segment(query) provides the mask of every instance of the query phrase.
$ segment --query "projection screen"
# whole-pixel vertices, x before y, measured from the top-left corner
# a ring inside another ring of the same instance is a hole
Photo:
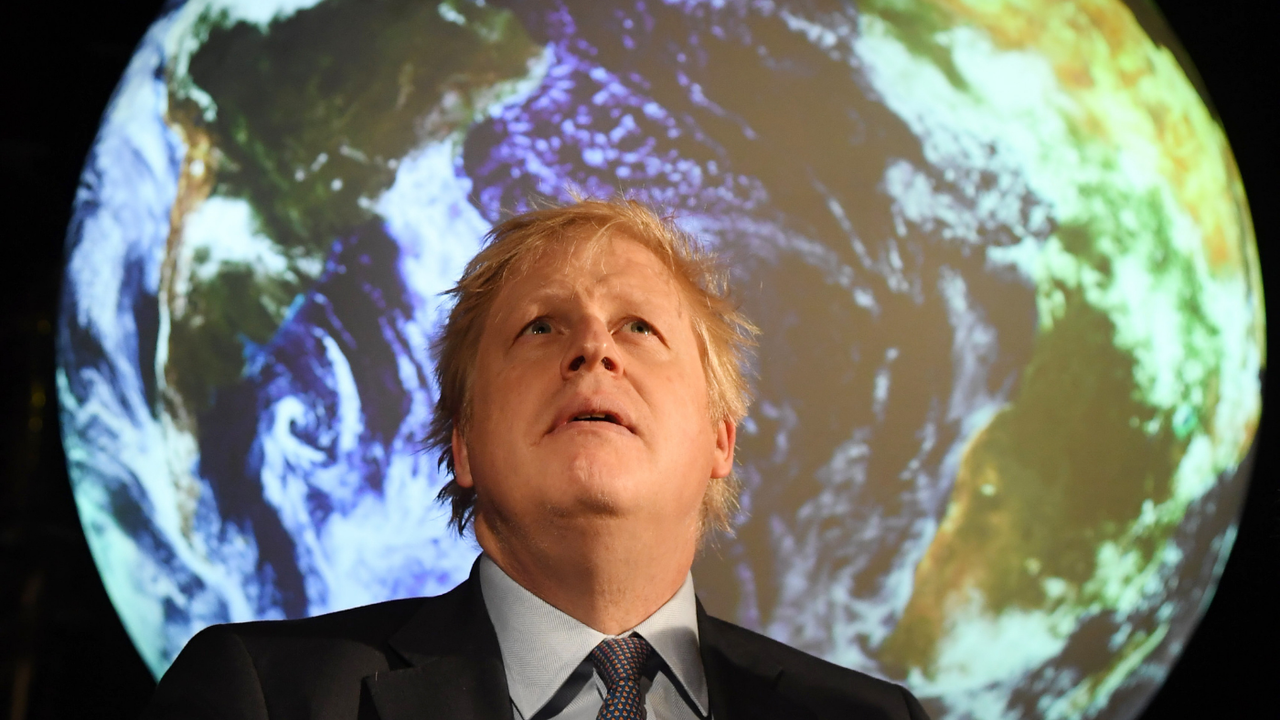
[[[465,578],[478,548],[450,532],[435,496],[446,479],[422,445],[435,400],[429,345],[448,307],[443,296],[494,221],[540,200],[625,194],[663,209],[728,261],[743,309],[761,328],[751,413],[738,431],[742,504],[733,535],[715,538],[695,565],[696,586],[709,611],[834,662],[908,684],[937,718],[1129,718],[1160,684],[1201,614],[1232,545],[1261,407],[1265,320],[1256,247],[1243,188],[1222,129],[1175,54],[1169,32],[1149,5],[1108,0],[631,1],[196,0],[168,5],[141,42],[108,108],[85,168],[68,237],[57,383],[69,467],[82,523],[106,588],[141,655],[158,676],[194,633],[212,623],[307,616],[392,598],[440,593]]]

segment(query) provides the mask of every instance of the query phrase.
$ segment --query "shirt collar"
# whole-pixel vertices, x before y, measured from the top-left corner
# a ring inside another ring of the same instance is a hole
[[[524,717],[532,717],[554,694],[578,666],[602,640],[613,637],[596,631],[542,600],[512,579],[487,556],[481,555],[479,573],[482,595],[500,646],[511,700]],[[693,701],[702,716],[707,716],[708,697],[706,680],[700,657],[695,596],[691,574],[673,597],[632,630],[646,639],[666,664]]]

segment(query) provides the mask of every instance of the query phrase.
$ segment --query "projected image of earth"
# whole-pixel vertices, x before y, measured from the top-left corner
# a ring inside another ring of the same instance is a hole
[[[80,515],[106,587],[143,658],[159,674],[195,632],[211,623],[306,616],[387,599],[444,592],[466,577],[478,548],[451,534],[435,495],[447,479],[422,449],[435,398],[429,345],[447,310],[446,291],[494,221],[544,199],[627,194],[670,213],[728,260],[744,308],[763,330],[755,371],[756,402],[738,434],[743,496],[734,536],[716,539],[694,568],[708,610],[834,662],[907,684],[937,718],[1130,718],[1157,689],[1203,611],[1232,544],[1260,409],[1265,354],[1262,288],[1245,195],[1222,129],[1169,48],[1170,37],[1151,8],[1109,0],[676,1],[195,0],[170,7],[143,39],[106,113],[75,201],[61,314],[59,388],[64,439]]]

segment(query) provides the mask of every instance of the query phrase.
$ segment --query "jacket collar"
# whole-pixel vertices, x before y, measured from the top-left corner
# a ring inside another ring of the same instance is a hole
[[[812,717],[811,711],[787,699],[783,687],[786,677],[782,667],[763,650],[759,642],[752,642],[750,632],[709,616],[699,601],[697,607],[701,655],[707,682],[711,716],[715,720],[768,720],[783,718],[799,720]]]
[[[381,720],[419,720],[425,717],[453,717],[483,720],[512,720],[512,714],[507,685],[497,638],[485,608],[476,565],[468,579],[446,594],[424,600],[421,608],[388,642],[409,666],[365,677],[364,684]]]
[[[364,686],[381,720],[419,720],[425,717],[452,717],[482,720],[512,720],[513,716],[499,644],[481,593],[477,562],[469,578],[447,594],[424,600],[420,610],[388,641],[408,667],[364,677]],[[716,720],[773,720],[780,717],[799,719],[813,717],[806,709],[788,700],[780,689],[786,677],[781,666],[748,637],[747,632],[707,615],[700,601],[696,605],[701,657],[706,677],[711,716]]]

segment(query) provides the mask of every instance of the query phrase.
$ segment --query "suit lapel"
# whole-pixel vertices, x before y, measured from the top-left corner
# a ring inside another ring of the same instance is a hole
[[[512,715],[506,679],[497,638],[483,601],[477,571],[473,565],[471,577],[449,593],[426,601],[414,617],[391,638],[390,644],[404,659],[408,667],[366,677],[363,682],[378,715],[383,720],[421,720],[425,718],[451,718],[483,720],[511,720]]]
[[[758,648],[725,630],[728,623],[709,617],[698,601],[697,610],[700,650],[707,682],[712,720],[770,720],[778,718],[800,719],[813,717],[811,712],[787,699],[778,689],[784,674],[781,666]]]
[[[380,720],[422,720],[427,717],[484,720],[513,720],[500,647],[481,594],[477,570],[474,566],[469,579],[447,594],[425,600],[421,608],[389,641],[408,666],[364,678],[364,688]],[[697,611],[701,656],[706,676],[711,715],[716,720],[774,720],[781,717],[801,719],[814,717],[807,709],[792,702],[778,689],[785,673],[780,665],[739,633],[725,630],[732,627],[707,615],[699,601]]]

